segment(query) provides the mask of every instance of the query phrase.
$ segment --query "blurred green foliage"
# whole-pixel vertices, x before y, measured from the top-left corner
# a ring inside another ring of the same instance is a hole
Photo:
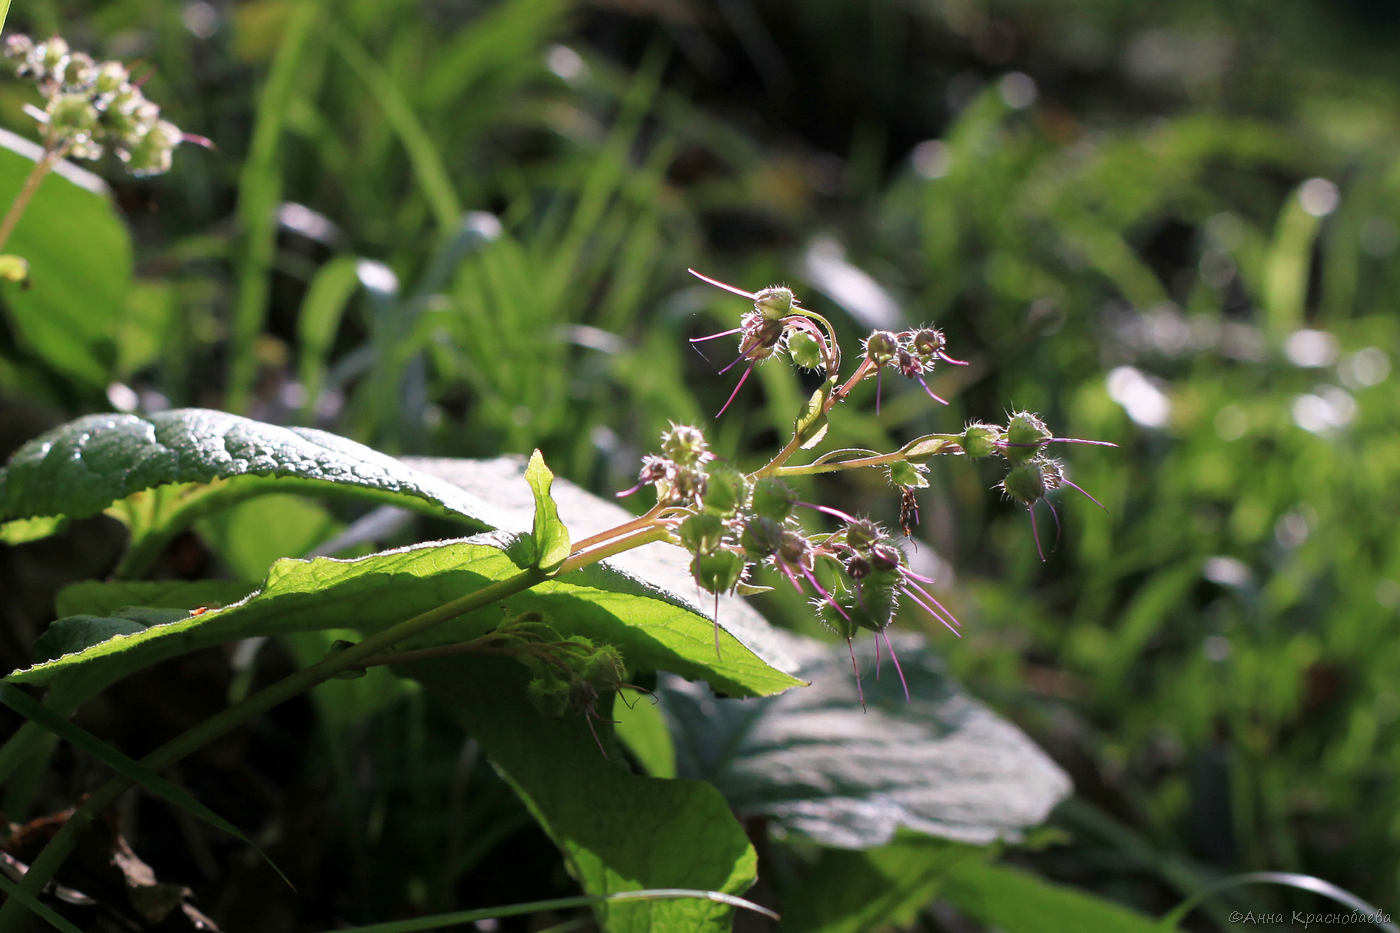
[[[99,352],[40,339],[9,289],[0,341],[0,419],[6,447],[81,411],[199,404],[330,427],[394,452],[473,456],[541,447],[558,472],[601,491],[622,488],[666,422],[707,418],[732,387],[684,339],[730,327],[744,304],[686,280],[687,265],[751,289],[782,279],[853,334],[889,315],[941,325],[969,369],[936,374],[948,411],[901,385],[874,424],[872,393],[860,393],[836,415],[871,446],[1028,407],[1064,436],[1116,440],[1119,451],[1063,449],[1073,479],[1109,507],[1106,516],[1072,493],[1062,500],[1063,535],[1047,563],[1038,561],[1025,514],[998,501],[975,463],[937,463],[923,505],[919,558],[945,560],[966,637],[945,652],[968,687],[1023,723],[1075,776],[1080,796],[1058,816],[1067,840],[1026,858],[1041,872],[1154,912],[1220,873],[1268,868],[1317,874],[1393,910],[1400,885],[1400,611],[1400,437],[1396,436],[1400,205],[1400,82],[1392,50],[1400,20],[1386,4],[1135,4],[1117,0],[867,4],[837,0],[638,3],[263,0],[234,4],[120,1],[17,7],[8,25],[149,65],[148,91],[181,127],[214,139],[216,152],[182,151],[166,178],[111,181],[133,235],[136,278],[119,313],[104,302],[67,309]],[[329,725],[286,799],[307,804],[319,780],[378,829],[346,850],[358,873],[368,845],[403,853],[396,885],[357,885],[347,898],[444,908],[464,876],[490,891],[486,847],[525,823],[486,818],[511,799],[464,746],[453,774],[419,773],[421,743],[458,741],[414,696],[381,697],[372,684],[335,684],[373,717]],[[717,449],[757,457],[807,394],[798,376],[766,366],[711,433]],[[5,609],[13,667],[43,620]],[[0,123],[27,134],[18,86],[0,86]],[[892,521],[898,498],[878,486],[855,487],[872,515]],[[1250,890],[1251,904],[1310,906],[1301,894]],[[381,779],[367,791],[350,777],[355,754]],[[464,774],[486,783],[479,797],[464,796]]]

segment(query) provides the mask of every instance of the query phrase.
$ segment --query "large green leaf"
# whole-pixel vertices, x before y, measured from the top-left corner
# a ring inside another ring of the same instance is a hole
[[[1025,829],[1038,825],[1071,788],[1068,777],[1020,731],[962,692],[918,638],[895,638],[913,701],[908,703],[887,657],[881,680],[873,679],[873,639],[857,652],[865,677],[866,712],[861,711],[847,647],[792,637],[791,651],[802,659],[797,675],[813,682],[810,688],[759,701],[718,701],[703,686],[667,681],[658,691],[675,736],[678,774],[708,780],[720,788],[741,816],[769,818],[778,833],[804,836],[832,847],[867,848],[888,844],[899,829],[973,844],[1019,839]]]
[[[608,759],[580,718],[546,719],[527,702],[525,669],[476,659],[414,663],[404,667],[447,704],[478,741],[563,852],[570,870],[590,895],[655,887],[687,887],[741,894],[756,878],[756,857],[742,829],[718,791],[706,783],[687,780],[668,780],[632,775],[620,764],[608,721],[594,722],[603,744],[614,749]],[[728,931],[732,908],[706,901],[680,900],[604,905],[594,908],[608,933],[642,933],[655,930]]]
[[[6,286],[3,290],[4,303],[19,335],[27,346],[54,369],[92,389],[104,389],[117,358],[113,334],[117,333],[132,272],[131,244],[126,230],[116,215],[104,183],[90,173],[62,162],[58,169],[45,178],[4,249],[29,261],[31,287]],[[39,147],[7,131],[0,131],[0,204],[8,204],[17,196],[39,153]]]
[[[299,491],[356,495],[463,520],[478,528],[510,525],[515,517],[495,509],[488,499],[423,474],[390,457],[336,435],[308,428],[274,426],[219,411],[185,409],[140,416],[125,414],[92,415],[75,420],[23,445],[0,475],[0,520],[90,516],[143,490],[180,484],[204,484],[227,481],[207,495],[246,496],[249,491]],[[11,541],[46,530],[22,521],[6,525]]]
[[[163,659],[205,646],[248,637],[322,629],[375,631],[519,572],[533,556],[529,542],[495,533],[467,539],[426,543],[355,559],[280,560],[273,566],[263,587],[239,602],[179,620],[116,635],[88,616],[58,620],[44,634],[46,652],[58,657],[9,675],[14,682],[43,684],[60,678],[77,680],[87,692]],[[721,691],[747,697],[772,693],[802,683],[765,662],[731,635],[723,639],[724,661],[714,657],[712,623],[684,601],[621,570],[597,564],[543,582],[503,602],[505,613],[537,612],[561,634],[579,634],[619,648],[630,671],[669,670],[684,677],[709,679]],[[404,647],[450,644],[484,634],[500,623],[503,609],[493,606],[437,628]]]

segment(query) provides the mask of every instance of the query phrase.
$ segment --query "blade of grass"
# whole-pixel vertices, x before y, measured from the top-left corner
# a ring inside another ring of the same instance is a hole
[[[333,22],[326,32],[330,44],[363,83],[397,134],[408,156],[427,202],[442,235],[451,236],[458,226],[463,208],[443,162],[431,138],[411,106],[388,73],[374,61],[365,48]]]
[[[745,899],[721,892],[684,889],[650,889],[646,890],[619,892],[605,895],[585,895],[530,902],[506,906],[463,911],[344,929],[339,933],[414,933],[457,925],[526,914],[588,906],[600,903],[611,902],[687,899],[703,899],[754,912],[775,920],[781,919],[777,913]]]
[[[257,372],[255,344],[263,326],[268,300],[267,279],[272,267],[276,243],[277,210],[282,188],[279,160],[280,142],[292,104],[297,95],[309,95],[315,83],[310,77],[318,50],[313,43],[314,25],[327,19],[327,0],[307,0],[294,6],[259,100],[248,156],[239,178],[239,198],[236,212],[241,239],[235,261],[236,296],[233,311],[227,406],[234,412],[246,409]]]

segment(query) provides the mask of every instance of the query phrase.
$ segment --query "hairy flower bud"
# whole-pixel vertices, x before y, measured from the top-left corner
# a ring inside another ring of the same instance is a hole
[[[867,358],[877,367],[882,367],[888,364],[894,357],[899,348],[897,338],[893,333],[886,331],[873,331],[865,341],[864,346]]]
[[[712,458],[705,439],[700,429],[687,425],[672,424],[671,428],[661,435],[661,448],[664,455],[681,466],[690,466]]]
[[[101,96],[115,95],[126,86],[129,80],[129,73],[127,68],[120,62],[109,60],[103,62],[98,68],[94,80],[94,91]]]
[[[1021,462],[1028,461],[1036,457],[1041,447],[1051,439],[1052,435],[1045,423],[1035,414],[1023,411],[1014,414],[1008,422],[1005,434],[1005,446],[1003,452],[1007,459],[1013,462]]]
[[[779,522],[762,515],[755,515],[748,519],[740,536],[740,543],[749,557],[754,560],[761,560],[776,553],[782,541],[783,529]]]
[[[910,343],[913,351],[925,364],[929,363],[946,348],[947,342],[945,336],[940,330],[933,328],[922,328],[914,333]]]
[[[22,34],[11,34],[5,38],[3,48],[4,58],[15,68],[17,73],[27,68],[29,59],[34,51],[34,43],[29,36]],[[21,77],[26,76],[20,73]]]
[[[796,503],[796,493],[787,483],[775,477],[763,477],[755,483],[752,498],[752,509],[757,514],[780,522],[790,516]]]
[[[708,511],[727,516],[732,516],[747,506],[750,493],[750,485],[747,475],[729,462],[718,462],[710,467],[707,486],[702,505]]]
[[[41,80],[53,78],[60,78],[69,54],[69,45],[62,37],[54,36],[35,47],[31,60],[34,64],[37,75]]]
[[[62,76],[62,81],[66,88],[77,90],[86,90],[91,86],[96,74],[96,64],[90,55],[82,52],[75,52],[70,55]]]
[[[1002,431],[1000,427],[984,423],[978,423],[974,422],[967,425],[960,440],[960,444],[965,454],[972,458],[985,458],[1000,451],[1000,442],[1002,438]]]
[[[754,306],[765,318],[776,320],[788,315],[792,310],[794,302],[794,293],[789,289],[782,286],[771,286],[758,291],[754,296]]]
[[[1008,497],[1027,505],[1032,505],[1045,496],[1047,489],[1044,470],[1046,461],[1032,460],[1013,465],[999,486]]]
[[[95,128],[98,121],[98,112],[86,94],[66,93],[54,97],[50,102],[47,109],[51,130],[63,138],[72,138],[88,136]]]
[[[723,549],[708,553],[697,554],[691,562],[691,574],[699,585],[708,592],[717,594],[730,591],[736,586],[742,577],[745,566],[744,558],[733,551]]]
[[[845,540],[848,546],[858,551],[867,551],[884,538],[884,533],[875,522],[863,519],[858,519],[847,524],[845,531]]]
[[[796,365],[807,370],[814,370],[824,366],[826,348],[821,340],[815,335],[806,330],[796,330],[788,335],[786,344],[789,355]]]
[[[702,498],[705,494],[707,486],[707,475],[703,468],[696,466],[682,466],[677,469],[671,478],[671,491],[677,502],[682,503],[692,503]]]
[[[897,547],[886,542],[882,542],[873,546],[870,550],[870,557],[872,566],[877,572],[886,573],[898,570],[902,564],[901,553]]]
[[[704,554],[713,552],[719,549],[726,530],[723,520],[715,513],[703,512],[688,516],[679,526],[678,534],[686,548],[693,554]]]

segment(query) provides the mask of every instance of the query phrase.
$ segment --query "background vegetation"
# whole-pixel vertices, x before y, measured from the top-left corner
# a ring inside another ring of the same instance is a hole
[[[953,405],[942,410],[915,389],[887,396],[879,423],[862,397],[841,412],[850,432],[873,446],[1021,407],[1041,412],[1062,435],[1116,440],[1119,451],[1069,452],[1073,478],[1110,509],[1068,499],[1059,547],[1041,564],[1023,512],[999,501],[975,463],[940,464],[922,501],[921,554],[946,566],[966,638],[936,641],[967,688],[1027,729],[1076,779],[1041,848],[1013,856],[1043,875],[1158,913],[1220,876],[1245,870],[1296,870],[1328,879],[1394,913],[1400,906],[1400,637],[1400,445],[1392,348],[1399,346],[1400,104],[1394,14],[1383,4],[984,2],[411,2],[300,0],[118,2],[17,5],[7,26],[150,65],[146,91],[180,127],[212,138],[218,151],[182,150],[167,177],[111,180],[133,235],[137,274],[51,332],[0,325],[0,444],[5,450],[78,413],[197,405],[328,428],[394,453],[476,457],[541,448],[557,472],[601,493],[625,487],[669,420],[709,421],[732,387],[685,339],[732,326],[737,303],[688,279],[687,265],[753,289],[781,280],[854,333],[888,322],[936,322],[971,366],[932,384]],[[268,917],[370,918],[569,891],[553,852],[500,784],[469,804],[480,826],[446,828],[436,814],[454,802],[454,774],[422,770],[461,738],[419,695],[406,694],[331,727],[296,705],[181,775],[216,810],[274,842],[276,860],[321,896],[280,891],[241,857],[153,810],[127,829],[162,875],[193,864],[207,911],[233,928],[275,930]],[[0,662],[24,665],[59,585],[109,568],[121,541],[97,522],[58,541],[5,549]],[[132,749],[246,688],[224,657],[206,655],[119,690],[87,726]],[[711,431],[716,448],[757,458],[787,426],[804,388],[792,373],[768,366]],[[178,577],[220,566],[245,579],[302,544],[271,532],[261,552],[230,552],[228,522],[267,520],[250,512],[175,543],[162,572]],[[370,835],[337,821],[326,788],[346,789],[345,766],[373,773]],[[392,876],[351,885],[355,846],[393,852]],[[1248,907],[1318,908],[1300,892],[1252,888],[1229,895]],[[91,780],[75,758],[34,809],[68,801]],[[840,491],[890,522],[898,499],[871,485]],[[18,83],[0,86],[3,124],[28,135]],[[927,930],[966,928],[934,904],[914,921]],[[774,596],[762,608],[802,628],[806,614]],[[316,505],[288,529],[341,520]],[[350,839],[349,867],[324,856]]]

